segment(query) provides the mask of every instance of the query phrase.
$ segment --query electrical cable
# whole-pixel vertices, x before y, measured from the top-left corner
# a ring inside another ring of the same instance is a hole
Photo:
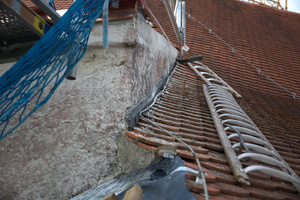
[[[239,149],[237,153],[237,155],[239,155],[243,149],[243,148],[247,151],[245,152],[250,152],[248,148],[245,144],[244,139],[243,141],[243,137],[239,130],[238,130],[234,127],[228,124],[225,124],[225,125],[235,131],[238,135],[240,140],[240,144]]]
[[[235,127],[228,124],[225,124],[225,125],[233,130],[238,134],[240,141],[240,145],[238,151],[237,150],[236,155],[239,155],[242,151],[244,148],[247,153],[251,152],[250,151],[247,146],[246,146],[244,141],[243,138],[243,137],[239,130],[235,128]],[[241,159],[241,161],[246,162],[250,160],[250,158],[244,158],[246,159]]]
[[[247,63],[252,67],[256,69],[258,73],[264,76],[269,80],[282,89],[286,92],[292,95],[294,99],[295,97],[300,98],[300,96],[293,92],[287,89],[286,88],[275,81],[270,77],[264,73],[261,69],[258,68],[254,65],[251,62],[238,52],[231,46],[219,36],[214,32],[198,20],[192,16],[188,13],[185,14],[189,17],[187,18],[191,18],[197,22],[202,26],[205,28],[211,33],[224,43],[224,44],[228,46],[234,54],[236,53],[238,55]]]
[[[169,131],[166,130],[158,125],[153,121],[144,117],[143,114],[145,112],[151,108],[155,103],[158,97],[164,93],[169,82],[171,77],[178,67],[178,64],[176,64],[176,66],[171,74],[167,80],[167,81],[164,87],[161,92],[158,93],[153,100],[153,102],[146,108],[139,113],[140,118],[144,119],[145,120],[153,125],[166,133],[187,147],[192,153],[195,159],[198,166],[201,177],[203,182],[202,182],[204,190],[204,195],[206,200],[210,199],[209,198],[206,182],[204,174],[204,171],[203,171],[199,160],[194,150],[187,144],[179,138],[173,134]],[[197,181],[199,178],[199,174],[197,174]]]

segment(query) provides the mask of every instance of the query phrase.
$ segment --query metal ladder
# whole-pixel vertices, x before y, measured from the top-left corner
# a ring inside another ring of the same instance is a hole
[[[235,94],[236,97],[241,97],[241,95],[230,86],[221,78],[208,67],[202,63],[198,61],[193,61],[195,62],[190,63],[192,62],[187,63],[195,72],[197,74],[204,80],[207,85],[210,85],[216,83],[221,85],[231,92],[231,93]]]
[[[237,98],[242,96],[237,92],[215,73],[201,62],[195,61],[192,63],[187,63],[201,78],[206,84],[203,85],[203,91],[207,102],[220,140],[230,166],[236,179],[241,183],[248,185],[250,185],[248,173],[255,171],[259,171],[280,179],[291,182],[300,194],[300,179],[271,144],[264,135],[236,101],[232,94],[234,94]],[[252,164],[244,168],[242,164],[250,159],[259,163],[260,165],[256,164]]]
[[[43,36],[51,27],[47,22],[30,8],[25,5],[21,0],[0,0],[0,47],[10,45],[17,41],[22,42],[20,43],[34,40]],[[43,0],[32,0],[37,6],[51,18],[53,22],[58,21],[60,17],[52,7],[47,3]]]
[[[212,84],[208,85],[203,85],[204,93],[216,127],[221,142],[235,176],[238,181],[245,184],[250,184],[248,174],[254,171],[259,171],[272,176],[292,183],[296,189],[300,192],[300,179],[287,163],[284,160],[255,124],[243,110],[236,101],[229,90],[218,84]],[[246,161],[251,159],[260,163],[262,165],[254,164],[250,165],[245,168],[243,167],[241,162],[245,161],[246,158]],[[270,167],[271,164],[274,168]]]

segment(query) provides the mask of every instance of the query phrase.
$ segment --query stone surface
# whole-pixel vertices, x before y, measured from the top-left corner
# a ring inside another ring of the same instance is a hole
[[[156,158],[154,154],[154,153],[143,148],[132,142],[128,141],[128,137],[123,134],[119,134],[118,136],[117,143],[118,149],[117,153],[118,161],[118,170],[122,173],[127,173],[125,174],[132,172],[141,168],[144,168],[150,165],[152,161]]]
[[[150,152],[140,152],[139,157],[146,155],[146,160],[142,160],[126,157],[134,147],[124,145],[128,139],[123,135],[127,127],[125,121],[126,108],[133,106],[150,92],[162,75],[168,71],[170,66],[174,63],[177,52],[164,38],[139,19],[134,18],[126,21],[114,22],[110,24],[109,39],[110,48],[106,49],[101,46],[102,32],[101,24],[96,24],[92,32],[89,44],[89,49],[79,64],[77,77],[75,81],[65,80],[60,86],[50,100],[35,113],[11,135],[0,142],[0,199],[67,199],[88,189],[111,179],[118,174],[130,171],[130,167],[138,168],[149,164],[153,157]],[[12,63],[0,65],[1,74]],[[117,137],[122,146],[118,149]]]

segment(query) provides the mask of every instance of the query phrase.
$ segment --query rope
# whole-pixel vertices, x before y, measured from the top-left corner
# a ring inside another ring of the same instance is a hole
[[[151,120],[144,117],[143,114],[145,112],[151,108],[155,103],[158,97],[162,95],[165,92],[166,88],[167,87],[170,80],[170,79],[176,70],[178,66],[177,64],[175,68],[173,71],[167,80],[167,81],[162,91],[156,95],[151,105],[150,105],[139,113],[140,118],[144,119],[145,120],[153,125],[166,133],[187,147],[192,153],[195,159],[199,169],[202,179],[203,182],[202,182],[204,189],[204,195],[206,200],[210,199],[209,198],[206,182],[203,169],[197,156],[196,155],[195,151],[187,144],[179,138],[173,134],[169,131],[166,130],[160,126],[155,122]],[[199,180],[198,174],[197,176],[197,180]]]
[[[232,53],[235,54],[235,53],[241,57],[245,62],[249,64],[249,65],[257,70],[258,74],[260,74],[264,76],[269,80],[280,88],[284,90],[286,92],[292,95],[293,98],[300,98],[300,96],[287,89],[283,86],[278,83],[266,74],[260,69],[253,64],[251,62],[238,52],[230,45],[214,32],[198,20],[192,16],[191,15],[191,14],[186,13],[187,16],[188,14],[188,18],[191,18],[197,22],[202,26],[209,31],[209,33],[213,34],[215,36],[231,49]]]
[[[87,48],[87,42],[92,28],[96,20],[101,13],[104,0],[76,0],[64,15],[21,59],[4,74],[0,78],[0,141],[15,130],[19,126],[35,111],[42,105],[46,103],[71,69],[76,65],[86,52]]]

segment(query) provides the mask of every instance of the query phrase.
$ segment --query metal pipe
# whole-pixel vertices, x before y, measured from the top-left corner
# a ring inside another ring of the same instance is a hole
[[[171,22],[175,33],[177,38],[180,43],[182,42],[182,39],[180,34],[179,29],[176,23],[175,18],[172,11],[168,0],[163,0],[165,6]]]
[[[186,22],[185,7],[185,1],[183,1],[182,4],[182,26],[183,40],[183,45],[187,44],[186,43]]]
[[[178,28],[181,28],[181,22],[182,16],[181,18],[182,12],[182,2],[183,1],[179,0],[177,12],[176,17],[176,21]]]
[[[183,40],[181,48],[181,52],[183,56],[184,50],[186,53],[189,49],[189,48],[186,44],[186,19],[185,6],[186,8],[185,3],[185,1],[183,1],[182,4],[182,26],[181,31]]]
[[[66,76],[66,79],[71,80],[75,80],[77,75],[77,63],[68,73]],[[72,58],[72,55],[70,55],[69,54],[68,59],[71,59],[73,60],[71,61],[71,65],[76,61],[76,57],[73,57],[73,59]]]
[[[246,168],[245,167],[245,172],[248,173],[254,171],[259,171],[272,176],[277,177],[284,180],[291,182],[298,191],[299,191],[300,185],[299,179],[298,179],[295,177],[279,170],[272,168],[263,166],[255,165],[254,166],[250,166]]]
[[[241,160],[245,158],[251,158],[251,160],[254,160],[262,162],[266,164],[272,165],[278,167],[286,168],[286,165],[278,160],[273,158],[270,156],[265,155],[256,153],[252,153],[246,152],[248,153],[244,153],[238,156],[238,159]],[[299,180],[298,182],[300,183]]]
[[[174,13],[174,0],[170,0],[170,4],[172,12]]]
[[[77,75],[77,65],[75,65],[68,73],[66,77],[66,79],[71,80],[75,80]]]
[[[173,14],[175,17],[176,18],[178,7],[179,0],[176,0],[175,7]]]

